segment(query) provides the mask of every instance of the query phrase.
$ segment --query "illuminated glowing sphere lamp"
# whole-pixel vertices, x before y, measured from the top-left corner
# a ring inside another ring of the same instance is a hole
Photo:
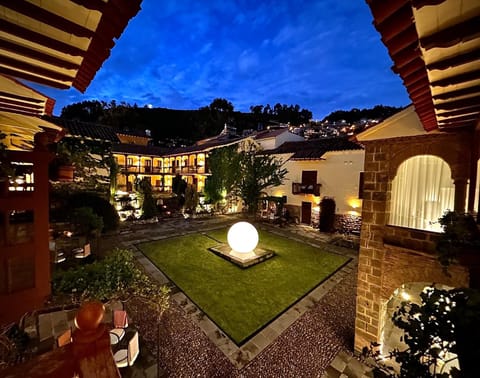
[[[245,221],[241,221],[231,226],[228,232],[227,236],[227,240],[230,247],[232,249],[231,254],[235,255],[241,258],[246,258],[247,256],[251,256],[258,243],[259,239],[258,233],[255,227],[251,224]]]

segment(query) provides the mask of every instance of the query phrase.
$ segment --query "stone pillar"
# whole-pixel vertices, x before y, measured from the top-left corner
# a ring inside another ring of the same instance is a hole
[[[467,183],[467,179],[465,178],[456,178],[454,181],[455,188],[454,209],[456,211],[461,213],[465,212],[466,197]]]
[[[364,184],[364,194],[362,216],[362,224],[358,270],[355,330],[355,350],[360,351],[364,346],[368,346],[370,342],[378,340],[380,325],[380,313],[379,302],[381,290],[382,263],[385,252],[383,246],[383,229],[385,225],[389,196],[388,188],[387,155],[388,147],[376,144],[366,146]]]
[[[117,378],[121,377],[120,373],[114,361],[110,343],[110,339],[108,330],[105,324],[101,323],[104,316],[105,310],[103,304],[97,301],[85,303],[79,310],[76,316],[75,321],[77,328],[73,335],[73,352],[76,368],[80,378]]]

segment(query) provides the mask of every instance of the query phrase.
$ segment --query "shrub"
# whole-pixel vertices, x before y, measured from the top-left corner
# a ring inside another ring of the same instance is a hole
[[[74,210],[71,214],[70,222],[74,225],[75,231],[81,234],[86,235],[90,235],[96,231],[101,231],[103,228],[103,218],[95,214],[93,210],[89,207],[79,207]]]
[[[54,296],[70,295],[73,303],[77,303],[87,300],[95,300],[105,301],[116,299],[125,301],[134,296],[142,298],[148,303],[157,308],[168,305],[168,289],[159,288],[150,278],[137,267],[132,253],[124,249],[114,249],[103,260],[99,260],[87,265],[83,265],[64,271],[55,271],[52,278],[52,291]]]
[[[319,227],[320,231],[325,232],[333,232],[334,228],[335,216],[336,204],[334,199],[330,197],[323,197],[320,203],[320,212]]]
[[[102,197],[97,193],[93,192],[78,192],[71,195],[66,199],[67,203],[66,207],[70,209],[81,207],[89,207],[99,216],[103,218],[103,231],[110,231],[118,228],[120,220],[118,214],[112,204],[106,199]]]

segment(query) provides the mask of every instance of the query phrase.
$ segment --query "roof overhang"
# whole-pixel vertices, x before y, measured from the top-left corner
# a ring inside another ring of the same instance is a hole
[[[52,114],[55,101],[16,80],[23,79],[59,89],[67,89],[73,86],[80,91],[84,92],[105,60],[109,57],[115,38],[119,38],[129,21],[140,9],[140,0],[0,0],[0,110],[2,114],[0,125],[0,131],[6,134],[8,147],[30,149],[36,133],[43,130],[42,125],[49,129],[57,130],[58,126],[37,117]]]
[[[33,89],[10,77],[0,74],[0,110],[26,115],[37,116],[52,115],[55,100]]]
[[[394,64],[393,71],[400,75],[425,130],[429,131],[437,129],[449,131],[461,128],[474,128],[479,126],[480,109],[480,2],[476,0],[366,0],[374,17],[374,24],[389,52]]]
[[[1,132],[6,134],[6,138],[1,142],[6,145],[7,149],[16,150],[32,150],[34,146],[34,135],[40,132],[45,132],[51,136],[52,141],[61,137],[64,131],[63,128],[38,117],[2,111],[0,111],[0,128]]]
[[[84,92],[100,67],[109,56],[114,43],[113,39],[119,37],[129,21],[140,9],[141,0],[14,0],[16,1],[0,0],[0,73],[56,88],[67,89],[73,86],[80,91]]]

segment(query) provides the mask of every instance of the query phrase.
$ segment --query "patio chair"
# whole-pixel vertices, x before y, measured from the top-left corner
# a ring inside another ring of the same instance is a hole
[[[139,354],[139,338],[138,331],[134,330],[129,330],[128,334],[125,339],[125,342],[121,341],[123,345],[114,353],[114,359],[116,364],[118,368],[121,368],[133,365],[135,361]]]
[[[89,242],[88,244],[85,244],[83,248],[81,247],[73,249],[72,252],[73,253],[75,258],[77,258],[82,259],[87,257],[91,254],[91,250]]]
[[[126,311],[122,310],[114,310],[113,322],[114,328],[110,332],[110,337],[111,345],[117,344],[123,338],[125,334],[125,330],[128,326],[128,317]]]

